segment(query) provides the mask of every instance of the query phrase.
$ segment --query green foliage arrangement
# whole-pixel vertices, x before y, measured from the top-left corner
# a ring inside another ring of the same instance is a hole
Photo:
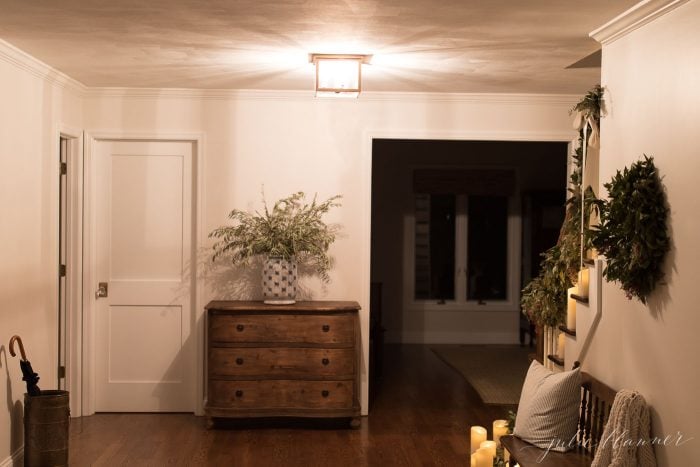
[[[629,168],[617,172],[610,182],[604,185],[609,194],[609,199],[604,201],[601,211],[601,221],[594,235],[593,244],[606,258],[607,263],[603,273],[607,281],[618,281],[629,299],[636,297],[644,304],[656,286],[663,278],[663,263],[666,255],[670,248],[670,240],[667,228],[668,209],[663,184],[652,158],[644,155],[644,159],[635,163]]]
[[[521,301],[521,308],[530,321],[538,325],[549,326],[556,326],[565,322],[566,316],[566,293],[576,280],[580,268],[581,256],[582,163],[583,157],[584,133],[582,128],[579,132],[579,146],[572,156],[574,169],[570,178],[569,197],[566,203],[566,213],[557,244],[542,254],[540,273],[522,290]],[[583,125],[599,125],[603,91],[602,87],[596,86],[571,110],[578,112],[583,119]],[[584,214],[584,225],[588,225],[591,211],[598,208],[599,203],[589,186],[584,192],[585,199]],[[591,247],[591,232],[587,228],[584,232],[584,249]]]
[[[584,117],[593,117],[594,123],[598,125],[602,111],[604,90],[602,86],[598,84],[593,87],[584,97],[581,101],[580,101],[571,109],[570,113],[578,112]]]
[[[329,212],[331,208],[340,206],[340,194],[318,203],[315,195],[311,203],[305,202],[305,192],[298,192],[278,200],[270,211],[263,196],[264,213],[250,213],[236,209],[232,210],[228,217],[234,222],[234,226],[222,226],[211,232],[209,237],[219,239],[213,246],[213,260],[225,255],[235,264],[247,264],[251,258],[259,255],[268,256],[276,256],[301,263],[310,263],[324,282],[328,283],[331,261],[327,251],[336,238],[337,227],[325,224],[322,219],[323,215]]]
[[[509,409],[507,418],[508,422],[508,434],[512,434],[515,427],[516,418],[517,414],[515,411],[510,410]]]

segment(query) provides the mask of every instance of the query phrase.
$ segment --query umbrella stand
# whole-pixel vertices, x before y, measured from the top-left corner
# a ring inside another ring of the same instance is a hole
[[[14,343],[18,344],[21,357],[20,362],[23,378],[27,385],[27,392],[24,397],[24,466],[68,466],[68,448],[70,413],[69,406],[69,391],[57,390],[40,390],[37,384],[39,377],[33,370],[27,358],[21,338],[16,335],[11,338],[9,345],[10,354],[15,357]]]

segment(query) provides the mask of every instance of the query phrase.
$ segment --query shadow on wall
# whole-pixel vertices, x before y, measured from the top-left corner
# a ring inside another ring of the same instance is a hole
[[[200,248],[197,255],[197,281],[205,281],[207,287],[211,292],[212,299],[227,300],[263,300],[262,285],[262,273],[264,258],[258,257],[253,259],[246,265],[233,265],[230,257],[223,255],[216,262],[212,261],[212,248]],[[298,263],[297,300],[314,300],[315,292],[309,286],[304,285],[305,280],[317,277],[314,266],[308,262]],[[187,265],[185,274],[188,279],[192,274],[191,265]],[[324,284],[322,293],[327,290]],[[184,284],[190,282],[186,280]]]
[[[0,368],[5,368],[6,382],[6,398],[7,412],[10,417],[10,452],[13,453],[20,449],[23,443],[23,406],[20,400],[15,401],[12,392],[12,378],[10,374],[6,349],[4,345],[0,345]]]
[[[676,261],[676,247],[672,239],[671,244],[663,265],[664,277],[658,284],[656,288],[647,301],[648,306],[652,316],[656,320],[662,320],[664,312],[671,302],[670,290],[674,276],[677,272]],[[674,239],[673,226],[673,213],[669,208],[669,217],[667,221],[668,237]]]

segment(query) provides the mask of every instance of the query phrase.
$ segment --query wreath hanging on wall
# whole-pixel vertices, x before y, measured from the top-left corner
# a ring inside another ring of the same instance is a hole
[[[592,239],[595,247],[606,257],[607,263],[603,273],[607,281],[619,282],[628,299],[635,297],[645,304],[649,296],[664,276],[663,263],[670,246],[667,224],[669,210],[666,200],[663,184],[651,157],[644,155],[644,159],[616,174],[609,183],[604,184],[609,194],[609,199],[602,201],[600,224]]]

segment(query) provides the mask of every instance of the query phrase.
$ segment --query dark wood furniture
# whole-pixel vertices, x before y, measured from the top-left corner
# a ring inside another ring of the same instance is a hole
[[[351,427],[359,426],[360,406],[359,400],[360,382],[360,332],[358,312],[360,307],[356,302],[320,301],[298,302],[292,305],[268,305],[255,301],[212,301],[207,306],[207,399],[204,410],[211,424],[214,418],[286,417],[352,417]]]
[[[565,453],[552,451],[548,452],[544,449],[539,448],[512,435],[501,437],[501,442],[504,448],[509,451],[512,466],[516,461],[522,467],[536,466],[541,467],[590,467],[594,457],[597,446],[602,436],[616,392],[584,371],[582,375],[581,391],[581,403],[577,437],[577,447]]]

